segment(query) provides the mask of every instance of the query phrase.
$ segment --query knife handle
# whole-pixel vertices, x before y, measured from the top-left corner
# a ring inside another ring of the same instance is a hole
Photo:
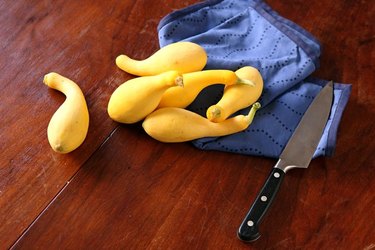
[[[259,225],[263,217],[266,213],[273,201],[279,189],[281,183],[284,177],[285,173],[284,171],[278,168],[273,168],[269,176],[260,192],[253,203],[248,213],[243,221],[240,226],[238,231],[238,235],[239,239],[248,242],[257,240],[260,236],[259,229]]]

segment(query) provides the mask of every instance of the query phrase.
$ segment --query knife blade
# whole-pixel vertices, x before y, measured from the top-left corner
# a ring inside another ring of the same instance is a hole
[[[323,133],[326,124],[329,117],[333,99],[333,82],[331,81],[320,91],[308,108],[282,152],[279,159],[253,203],[249,211],[241,224],[237,233],[240,240],[248,242],[256,240],[260,237],[259,228],[260,223],[273,201],[277,193],[287,171],[294,168],[307,168],[309,165]]]

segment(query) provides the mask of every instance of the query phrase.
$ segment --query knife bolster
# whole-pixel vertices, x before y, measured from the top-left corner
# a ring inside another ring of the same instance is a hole
[[[279,159],[275,166],[273,167],[276,168],[280,169],[285,173],[291,169],[296,168],[300,168],[300,167],[293,165],[287,164],[284,160],[280,159]]]

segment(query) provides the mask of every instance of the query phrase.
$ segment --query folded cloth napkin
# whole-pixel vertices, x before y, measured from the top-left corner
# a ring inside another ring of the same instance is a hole
[[[190,41],[201,45],[206,51],[208,55],[208,61],[205,69],[225,69],[236,70],[244,66],[253,66],[259,70],[264,80],[264,87],[263,92],[259,100],[263,107],[257,112],[253,122],[245,131],[226,136],[203,138],[193,141],[194,145],[200,149],[225,151],[243,154],[278,158],[309,105],[322,88],[328,81],[316,79],[309,76],[319,67],[320,44],[312,35],[293,22],[282,17],[263,1],[257,0],[208,0],[173,12],[163,18],[158,25],[159,42],[161,47],[177,41]],[[337,129],[344,109],[348,101],[352,85],[334,83],[334,100],[328,122],[314,156],[332,156],[336,142]],[[214,85],[203,90],[188,109],[204,116],[208,107],[219,101],[223,92],[223,85]],[[234,114],[247,114],[249,107]]]

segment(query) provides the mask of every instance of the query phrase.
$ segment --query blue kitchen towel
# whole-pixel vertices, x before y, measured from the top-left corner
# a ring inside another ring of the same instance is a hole
[[[262,105],[253,122],[245,131],[222,137],[211,137],[194,140],[193,144],[200,149],[225,151],[243,154],[278,158],[303,115],[314,98],[328,81],[313,78],[309,76],[319,67],[320,44],[312,35],[293,22],[282,17],[263,1],[257,0],[208,0],[171,13],[161,20],[158,27],[159,41],[161,47],[177,41],[190,41],[201,45],[206,51],[208,55],[208,61],[205,69],[225,69],[236,70],[244,66],[253,66],[259,70],[264,80],[264,87],[263,92],[259,100]],[[348,101],[352,85],[334,83],[334,99],[329,120],[314,156],[332,155],[335,147],[338,126],[345,107]],[[203,90],[188,109],[204,116],[208,107],[219,101],[223,92],[223,85],[214,85]],[[247,108],[234,114],[245,114],[250,110]]]

